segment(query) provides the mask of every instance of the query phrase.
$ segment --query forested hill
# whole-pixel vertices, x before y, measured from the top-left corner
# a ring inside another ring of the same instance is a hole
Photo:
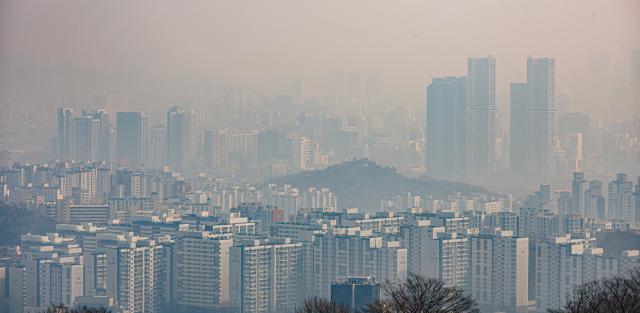
[[[20,236],[26,233],[43,234],[47,232],[55,230],[55,222],[37,211],[17,207],[0,201],[0,246],[19,245],[20,243]]]
[[[441,199],[457,192],[467,193],[476,192],[487,192],[484,188],[463,183],[432,179],[417,179],[405,177],[397,172],[394,168],[381,166],[370,160],[362,159],[347,162],[332,166],[322,170],[303,172],[278,178],[273,181],[278,184],[289,184],[302,189],[309,187],[328,187],[337,194],[339,208],[354,207],[369,210],[377,210],[380,206],[380,201],[408,192],[414,195],[432,195]]]

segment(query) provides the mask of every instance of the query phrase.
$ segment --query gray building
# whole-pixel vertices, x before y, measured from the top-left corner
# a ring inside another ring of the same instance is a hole
[[[433,176],[449,178],[459,178],[466,174],[465,170],[466,156],[468,151],[466,141],[466,77],[446,77],[444,78],[434,78],[427,88],[426,163],[427,171]]]
[[[197,125],[197,115],[195,111],[186,109],[177,106],[171,108],[167,115],[167,134],[166,138],[167,146],[167,163],[173,170],[180,171],[190,168],[197,151],[198,136]]]
[[[376,282],[374,278],[370,277],[349,277],[342,281],[331,283],[331,301],[338,305],[348,308],[349,312],[360,312],[369,304],[381,298],[381,284]]]
[[[117,155],[117,161],[126,164],[131,168],[138,168],[148,163],[148,148],[149,140],[148,117],[141,112],[118,112],[116,116],[117,122],[117,140],[116,145]]]
[[[495,174],[496,170],[496,107],[495,92],[496,62],[493,56],[479,58],[468,58],[468,64],[467,81],[466,88],[467,92],[468,124],[468,142],[470,150],[469,157],[470,166],[469,169],[473,175],[488,175]]]

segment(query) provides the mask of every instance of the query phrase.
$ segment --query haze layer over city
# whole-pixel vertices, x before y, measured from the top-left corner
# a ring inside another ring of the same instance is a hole
[[[68,1],[0,0],[0,312],[265,312],[636,312],[640,301],[640,2],[635,0],[497,1],[303,1],[279,0],[250,3],[234,1]]]

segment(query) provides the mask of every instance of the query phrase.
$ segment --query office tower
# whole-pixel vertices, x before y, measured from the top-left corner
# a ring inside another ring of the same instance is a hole
[[[630,79],[631,101],[631,106],[632,110],[631,114],[635,114],[635,116],[640,118],[640,50],[632,50],[631,53]]]
[[[485,175],[490,175],[496,173],[496,109],[495,90],[496,68],[495,58],[491,56],[481,58],[469,58],[468,63],[467,82],[466,86],[467,108],[469,111],[468,129],[469,135],[468,141],[469,147],[470,169],[474,174]]]
[[[555,60],[551,58],[535,58],[529,57],[527,61],[527,115],[528,131],[527,140],[529,172],[534,175],[541,175],[549,176],[554,174],[555,158],[554,143],[555,145],[555,115],[556,111],[555,104]]]
[[[583,154],[583,133],[570,133],[566,135],[565,144],[563,147],[565,152],[565,165],[568,171],[573,172],[578,172],[582,170],[584,157]]]
[[[305,291],[304,262],[306,243],[294,243],[287,239],[273,239],[267,240],[248,240],[240,242],[230,250],[230,280],[229,287],[231,295],[230,303],[242,313],[294,312],[304,297]]]
[[[527,87],[527,83],[512,83],[510,86],[510,169],[511,173],[520,175],[525,172],[527,168],[528,139],[528,124]]]
[[[122,313],[151,313],[160,312],[161,303],[162,285],[158,278],[162,269],[162,247],[153,240],[128,234],[119,235],[111,234],[105,234],[98,242],[98,252],[105,255],[105,295],[115,298]]]
[[[637,178],[637,182],[635,186],[635,190],[633,194],[634,195],[635,211],[635,220],[636,224],[640,224],[640,176]]]
[[[57,155],[65,159],[72,157],[73,149],[72,133],[73,121],[73,110],[69,108],[58,108],[57,135],[57,142],[58,146]]]
[[[342,281],[332,283],[331,288],[331,301],[338,305],[342,306],[348,309],[350,313],[360,312],[368,305],[381,298],[381,284],[375,281],[375,279],[371,277],[349,277]]]
[[[167,133],[165,127],[159,126],[161,127],[150,127],[149,129],[148,164],[148,168],[155,168],[157,169],[162,168],[167,165],[166,160],[167,154],[166,137]]]
[[[313,167],[311,151],[311,142],[308,138],[304,137],[299,137],[297,138],[293,138],[292,150],[293,158],[293,164],[295,169],[301,170],[310,169]]]
[[[204,142],[205,164],[206,168],[226,169],[228,165],[228,156],[226,144],[226,130],[215,130],[217,131],[206,130],[204,133]]]
[[[118,162],[127,165],[131,168],[139,168],[148,165],[149,139],[148,117],[141,112],[117,112],[116,118],[117,120],[117,133],[116,148],[117,152],[116,156]]]
[[[601,181],[597,180],[589,181],[589,187],[585,191],[584,201],[585,211],[585,217],[590,217],[595,218],[599,220],[603,220],[607,217],[604,214],[604,207],[603,186]]]
[[[570,213],[579,214],[586,217],[585,206],[585,185],[586,181],[584,178],[584,173],[580,172],[575,172],[573,176],[571,196],[572,201]]]
[[[447,77],[445,78],[434,78],[427,88],[426,166],[430,175],[448,178],[459,178],[466,175],[465,164],[468,151],[466,141],[466,77]]]
[[[167,133],[166,137],[167,149],[167,163],[174,171],[183,171],[191,168],[197,151],[198,140],[197,119],[197,115],[195,111],[186,109],[177,106],[171,108],[167,115]]]
[[[480,306],[490,312],[496,311],[513,313],[526,311],[528,304],[529,243],[526,237],[514,237],[512,231],[496,230],[493,234],[474,236],[469,239],[470,256],[469,274],[469,287],[470,295],[477,301]]]
[[[385,240],[380,236],[372,235],[372,231],[349,232],[343,232],[318,235],[313,243],[313,265],[315,269],[313,273],[313,295],[326,298],[330,298],[331,283],[345,279],[350,276],[373,276],[377,281],[396,280],[402,280],[406,278],[407,270],[407,250],[400,247],[399,242]]]
[[[109,117],[108,113],[104,110],[96,110],[82,113],[89,116],[98,121],[98,131],[97,138],[98,136],[97,149],[97,161],[105,161],[109,162],[111,159],[111,126],[109,121]]]
[[[223,304],[227,304],[230,298],[229,282],[230,276],[229,250],[233,244],[232,234],[214,234],[206,232],[180,232],[177,241],[177,258],[176,262],[177,292],[177,305],[180,312],[196,312],[203,311],[210,312],[222,309]]]
[[[609,219],[619,219],[631,223],[635,221],[633,206],[633,183],[628,178],[627,174],[619,173],[616,178],[616,180],[611,181],[608,185],[608,203],[607,207]]]
[[[583,155],[589,155],[591,147],[588,146],[593,140],[590,136],[590,116],[581,112],[571,112],[559,116],[558,121],[558,136],[561,146],[566,150],[571,148],[572,144],[570,141],[578,134],[581,134],[582,140],[582,151]]]
[[[84,223],[107,224],[110,218],[110,209],[108,205],[102,205],[80,204],[74,205],[67,201],[59,201],[57,205],[57,216],[56,220],[58,223],[69,224],[80,224]]]
[[[539,186],[539,188],[538,195],[543,205],[546,204],[550,203],[551,199],[551,185],[545,184],[543,184]]]
[[[94,162],[99,161],[99,156],[98,152],[100,129],[100,121],[88,116],[82,116],[73,118],[72,130],[73,150],[72,156],[75,161],[80,162]]]

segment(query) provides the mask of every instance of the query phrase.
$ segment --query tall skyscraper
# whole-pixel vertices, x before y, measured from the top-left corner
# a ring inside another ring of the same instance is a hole
[[[111,127],[108,113],[104,110],[97,110],[93,111],[83,112],[83,114],[91,117],[95,120],[97,120],[98,126],[98,132],[97,153],[99,161],[105,161],[109,162],[111,159]]]
[[[117,161],[126,163],[131,168],[138,168],[148,163],[148,148],[149,140],[148,117],[141,112],[118,112],[116,117],[117,121]]]
[[[72,132],[73,110],[69,108],[58,108],[57,135],[57,143],[58,145],[57,156],[63,158],[63,159],[71,157],[73,144],[72,139]]]
[[[94,162],[100,160],[99,155],[100,121],[89,116],[73,117],[72,130],[72,137],[73,142],[72,147],[72,158],[79,162]]]
[[[640,118],[640,50],[631,50],[631,68],[630,79],[631,101],[631,108],[635,111],[630,112]]]
[[[640,176],[639,176],[636,183],[633,195],[634,195],[635,211],[635,221],[637,225],[640,220]]]
[[[449,178],[461,177],[465,175],[465,162],[467,153],[466,134],[466,77],[447,77],[445,78],[434,78],[427,88],[426,163],[427,169],[430,175]]]
[[[510,171],[516,174],[520,174],[524,172],[527,166],[527,144],[528,146],[527,137],[528,132],[527,121],[527,87],[526,83],[512,83],[510,86]]]
[[[596,218],[599,220],[603,220],[606,218],[605,214],[605,203],[603,195],[603,185],[601,181],[597,180],[589,181],[589,188],[585,190],[584,204],[585,208],[585,217],[591,217]]]
[[[632,194],[633,190],[633,183],[628,178],[627,174],[619,173],[614,181],[611,181],[608,185],[608,218],[613,219],[620,219],[632,223],[634,220],[633,202],[633,198]]]
[[[555,160],[555,153],[554,149],[555,139],[555,115],[556,111],[555,104],[555,59],[546,57],[542,58],[537,58],[529,57],[527,61],[527,105],[528,109],[527,114],[528,130],[527,139],[529,172],[534,175],[541,175],[549,176],[554,174]]]
[[[167,144],[167,162],[173,170],[181,171],[190,168],[192,162],[197,152],[198,135],[197,128],[197,115],[195,111],[191,109],[190,110],[175,106],[170,109],[167,115],[167,134],[166,138]]]
[[[585,185],[586,181],[584,178],[584,173],[580,172],[575,172],[573,178],[572,185],[571,200],[572,198],[571,212],[575,214],[579,214],[584,217],[586,216],[585,207]]]
[[[468,135],[470,169],[473,174],[486,175],[494,174],[496,170],[496,113],[495,90],[496,67],[495,58],[490,56],[482,58],[468,58],[468,67],[466,88],[467,92],[467,105],[469,116]]]

